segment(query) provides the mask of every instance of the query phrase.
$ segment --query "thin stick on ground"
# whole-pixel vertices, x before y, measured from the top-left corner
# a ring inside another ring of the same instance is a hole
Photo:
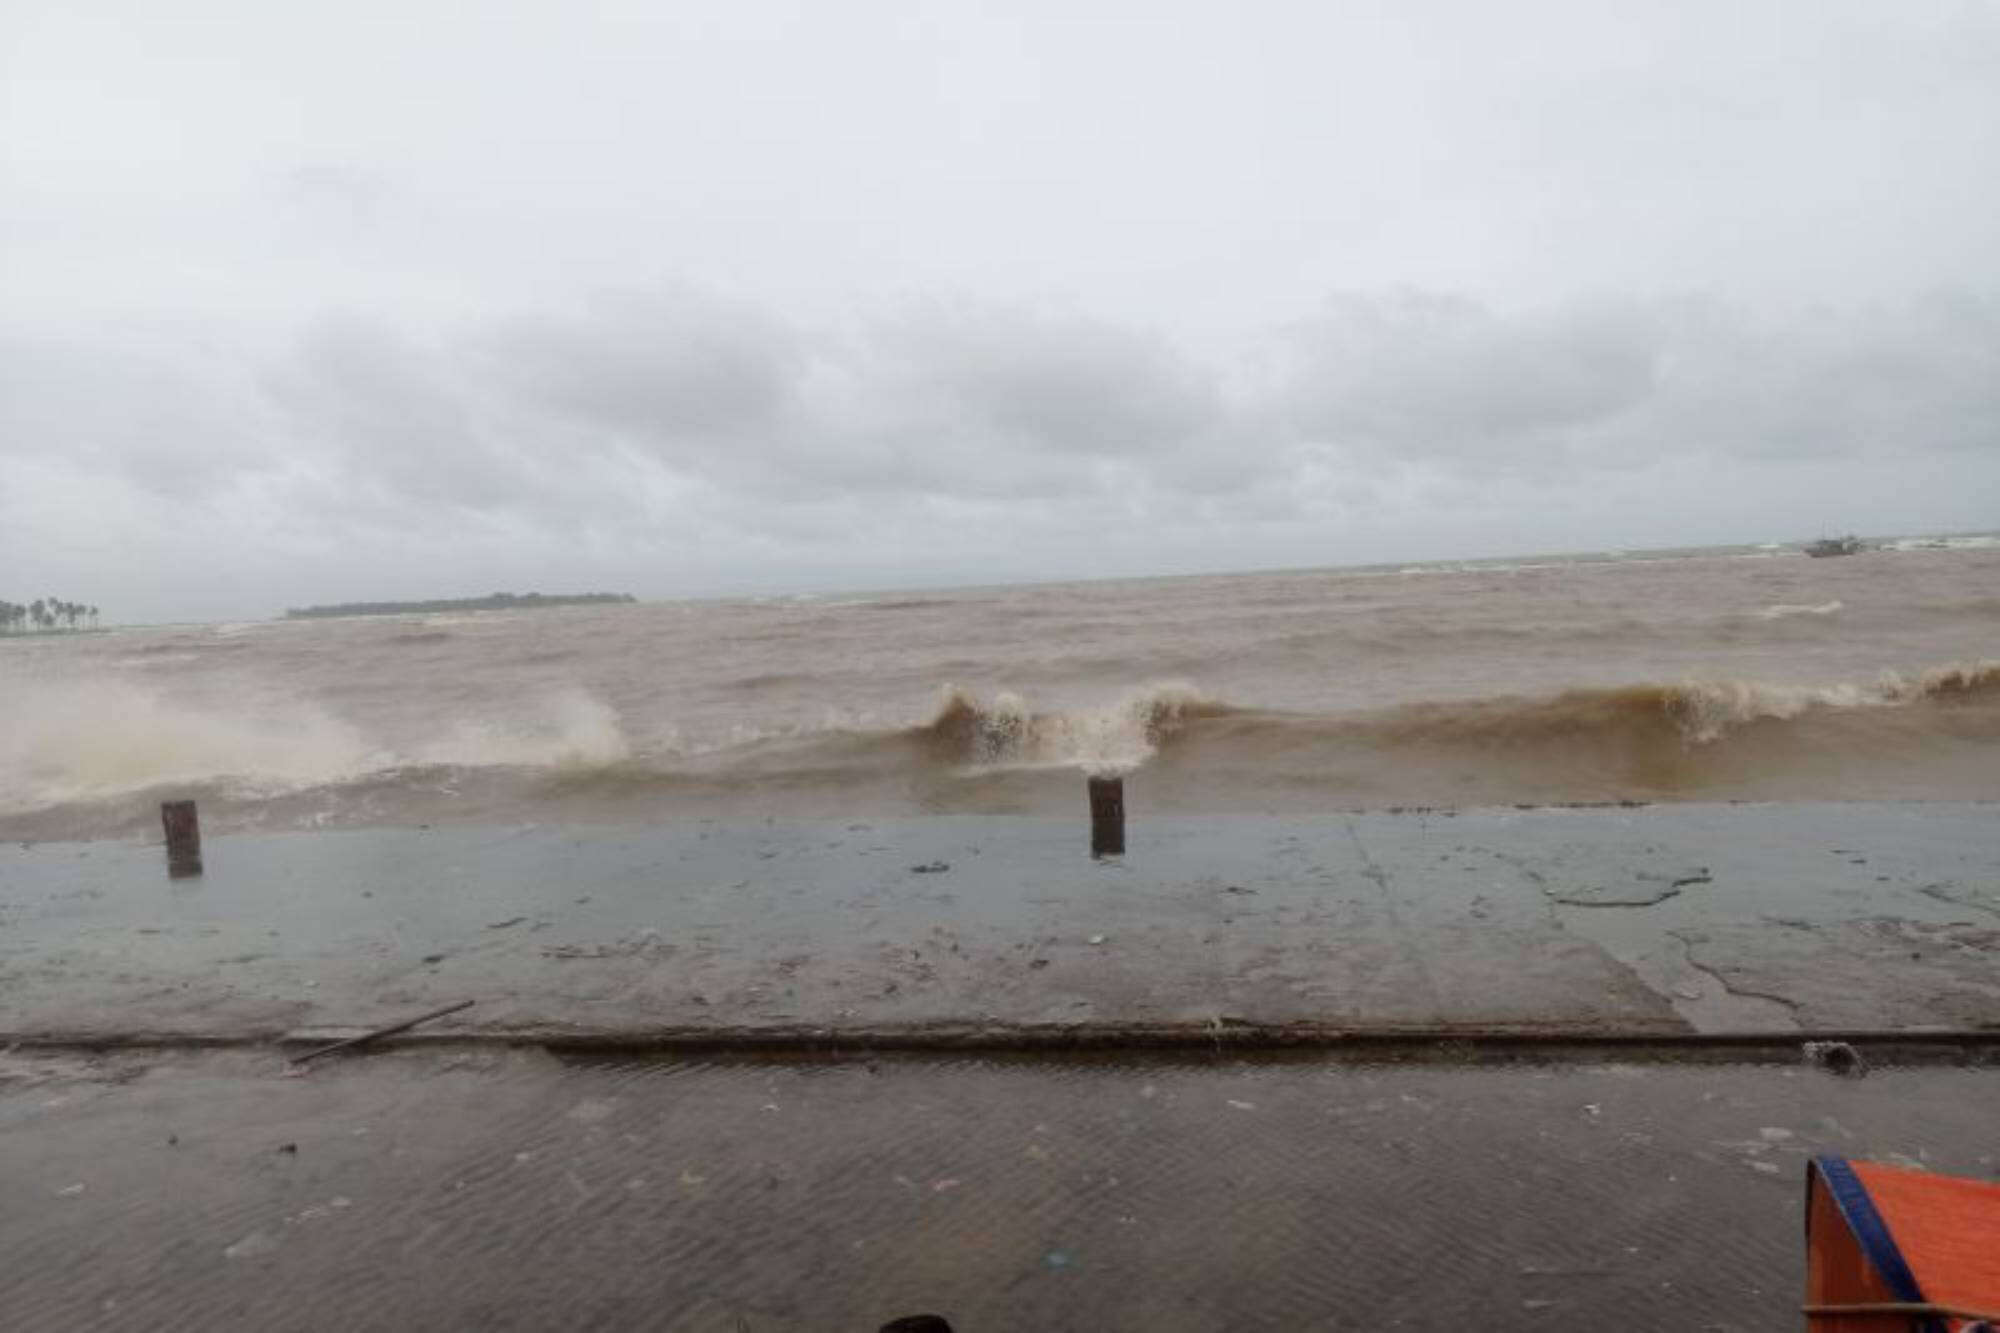
[[[302,1064],[325,1055],[371,1042],[379,1038],[399,1033],[446,1015],[471,1007],[475,1001],[465,1000],[421,1015],[399,1023],[376,1029],[355,1037],[341,1040],[294,1057],[291,1063]]]

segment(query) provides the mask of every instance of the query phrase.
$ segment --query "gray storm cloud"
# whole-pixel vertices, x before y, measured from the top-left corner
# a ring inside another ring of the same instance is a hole
[[[1554,446],[1641,409],[1657,396],[1670,336],[1659,313],[1636,303],[1581,303],[1513,316],[1499,314],[1465,297],[1406,290],[1386,295],[1344,294],[1329,300],[1322,314],[1295,330],[1287,415],[1294,428],[1309,437],[1407,455],[1443,455],[1487,463]]]
[[[1072,314],[959,300],[902,306],[819,328],[739,300],[680,287],[612,294],[555,311],[512,314],[423,337],[352,315],[317,321],[282,347],[219,365],[214,354],[141,356],[107,343],[18,341],[6,361],[6,450],[99,490],[226,513],[247,504],[297,509],[300,532],[430,533],[445,569],[455,534],[559,546],[582,535],[662,560],[693,540],[808,558],[828,545],[874,552],[889,569],[902,548],[880,525],[929,534],[938,555],[992,558],[999,531],[1179,541],[1328,519],[1377,529],[1411,519],[1446,522],[1495,483],[1533,485],[1551,502],[1584,501],[1599,473],[1692,466],[1753,468],[1789,458],[1886,466],[1911,488],[1990,484],[2000,443],[2000,302],[1971,295],[1936,295],[1889,307],[1756,311],[1711,300],[1593,300],[1508,312],[1460,295],[1405,290],[1332,295],[1311,318],[1265,332],[1224,361],[1188,355],[1154,332]],[[1778,506],[1755,536],[1780,537],[1808,516]],[[20,490],[0,502],[19,511],[36,497]]]
[[[1421,0],[1385,9],[1279,0],[1252,13],[1184,2],[853,7],[769,0],[648,7],[529,0],[471,24],[429,0],[359,0],[336,11],[206,0],[192,11],[126,0],[83,6],[23,0],[0,23],[0,590],[57,586],[124,617],[263,614],[292,603],[578,583],[654,595],[1387,561],[1581,547],[1788,539],[1833,530],[1991,529],[2000,492],[1999,8],[1983,0],[1779,0],[1647,6]]]

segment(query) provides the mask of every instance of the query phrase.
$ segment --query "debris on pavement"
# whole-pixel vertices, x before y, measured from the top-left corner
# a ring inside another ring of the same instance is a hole
[[[292,1065],[301,1065],[325,1055],[364,1044],[385,1036],[396,1034],[413,1028],[421,1024],[471,1007],[476,1001],[465,1000],[390,1026],[378,1028],[358,1036],[329,1044],[293,1058]]]
[[[1867,1073],[1867,1066],[1859,1051],[1849,1043],[1838,1041],[1808,1041],[1803,1044],[1803,1052],[1807,1061],[1838,1075],[1861,1077]]]

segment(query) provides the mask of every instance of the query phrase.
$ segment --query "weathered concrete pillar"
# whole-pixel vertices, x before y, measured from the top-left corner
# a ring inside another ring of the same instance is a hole
[[[1090,776],[1088,782],[1092,829],[1091,844],[1093,857],[1118,856],[1125,852],[1125,820],[1122,776]]]
[[[162,802],[161,815],[166,841],[169,874],[171,878],[181,878],[201,875],[203,870],[197,807],[193,800]]]

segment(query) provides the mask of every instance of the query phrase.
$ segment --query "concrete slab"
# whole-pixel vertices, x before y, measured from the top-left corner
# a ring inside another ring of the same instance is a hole
[[[1293,1060],[878,1060],[582,1063],[487,1048],[338,1059],[293,1079],[273,1052],[0,1056],[0,1305],[11,1333],[120,1330],[504,1329],[873,1330],[892,1316],[936,1311],[963,1333],[1026,1329],[1170,1330],[1563,1328],[1758,1333],[1800,1324],[1803,1171],[1810,1155],[1831,1151],[1992,1180],[2000,1170],[1991,1131],[1998,1069],[1922,1067],[1841,1079],[1797,1066],[1398,1067]]]
[[[438,1029],[462,1032],[744,1033],[1161,1029],[1226,1031],[1245,1025],[1360,1031],[1523,1030],[1554,1033],[1657,1033],[1844,1028],[2000,1028],[2000,811],[1991,805],[1871,804],[1158,819],[1135,824],[1124,859],[1090,861],[1083,822],[986,816],[856,822],[709,821],[670,828],[412,829],[213,838],[201,879],[168,881],[160,847],[128,843],[44,844],[0,849],[0,1034],[23,1036],[251,1036],[378,1025],[464,998],[479,1002]]]

